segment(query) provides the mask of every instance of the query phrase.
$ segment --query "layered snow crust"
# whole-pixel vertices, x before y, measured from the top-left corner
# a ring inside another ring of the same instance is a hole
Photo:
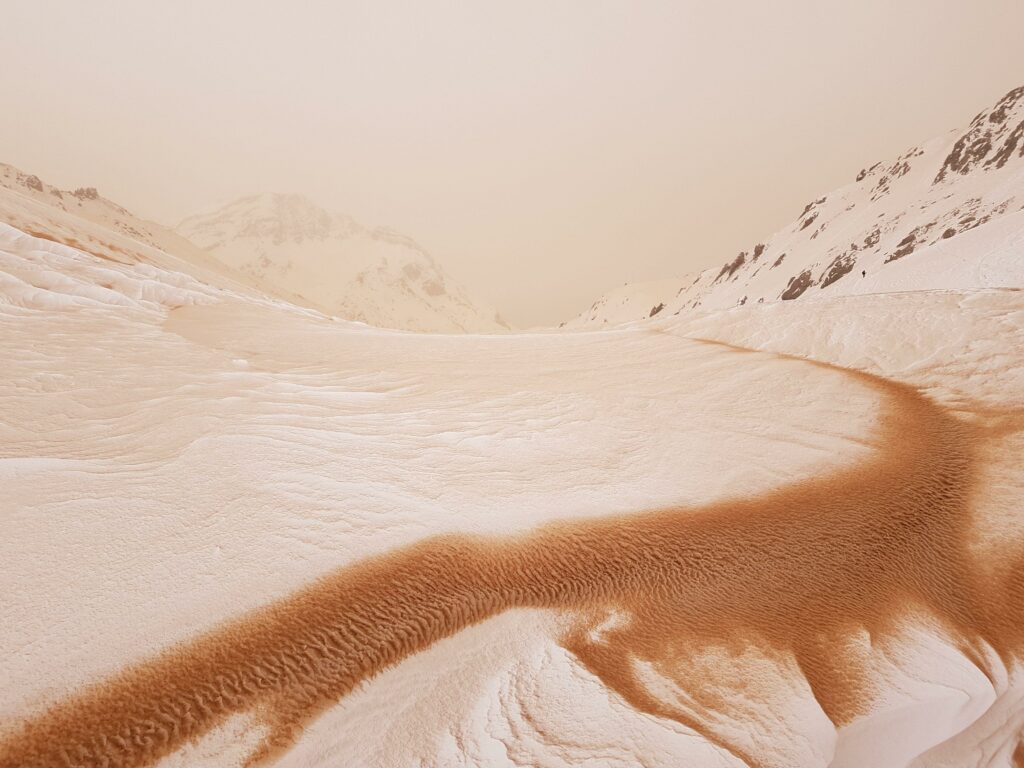
[[[866,459],[874,450],[881,395],[845,372],[778,355],[808,358],[909,383],[962,414],[999,413],[1024,403],[1024,299],[1014,290],[922,291],[688,313],[608,332],[472,336],[424,335],[377,330],[144,263],[121,263],[0,226],[0,479],[0,559],[5,621],[0,624],[0,723],[9,729],[84,686],[277,599],[346,564],[442,533],[512,536],[551,523],[744,497]],[[702,663],[715,671],[716,691],[744,709],[744,716],[709,713],[716,735],[638,711],[584,666],[563,644],[566,614],[519,608],[479,623],[382,672],[313,720],[277,765],[567,765],[740,766],[743,760],[721,744],[722,733],[772,766],[1010,766],[1024,718],[1020,669],[986,651],[991,677],[927,616],[907,623],[898,642],[865,655],[879,693],[870,711],[840,729],[828,718],[796,665],[753,645],[741,653],[708,647]],[[1011,431],[989,445],[976,514],[977,550],[984,557],[1024,538],[1019,506],[1024,493],[1020,434]],[[164,759],[160,765],[240,765],[258,746],[266,728],[257,713],[241,712]],[[634,673],[658,699],[686,702],[694,693],[637,658]],[[745,354],[701,339],[763,351]]]

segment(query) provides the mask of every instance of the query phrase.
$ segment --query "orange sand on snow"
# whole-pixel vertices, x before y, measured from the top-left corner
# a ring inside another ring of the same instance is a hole
[[[345,567],[278,601],[75,694],[0,738],[1,767],[104,764],[117,768],[150,764],[240,712],[255,713],[271,730],[256,760],[270,758],[293,743],[304,723],[381,670],[474,623],[511,608],[534,607],[570,612],[577,620],[562,641],[584,665],[638,709],[685,723],[755,765],[756,761],[695,716],[655,698],[634,676],[633,659],[644,660],[709,707],[728,710],[729,702],[715,699],[713,679],[703,680],[687,661],[710,644],[740,649],[747,644],[796,662],[824,710],[839,725],[867,708],[873,694],[848,643],[855,631],[884,639],[910,610],[937,618],[983,670],[982,640],[1006,658],[1020,650],[1024,636],[1024,552],[1008,571],[1008,583],[985,576],[967,551],[979,432],[911,388],[862,373],[842,372],[884,395],[876,452],[864,462],[753,497],[590,520],[553,523],[518,537],[439,536]],[[590,631],[614,612],[630,617],[594,640]]]

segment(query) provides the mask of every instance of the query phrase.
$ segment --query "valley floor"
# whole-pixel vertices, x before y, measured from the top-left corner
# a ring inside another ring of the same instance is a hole
[[[109,261],[0,225],[0,563],[4,618],[0,625],[0,765],[241,765],[257,760],[277,765],[1014,766],[1024,765],[1024,514],[1024,292],[999,290],[894,292],[680,314],[610,331],[443,337],[384,331],[206,284],[171,269]]]

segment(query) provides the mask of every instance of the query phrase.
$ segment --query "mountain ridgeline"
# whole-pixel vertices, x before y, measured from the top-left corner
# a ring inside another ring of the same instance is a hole
[[[565,325],[576,327],[605,326],[694,309],[723,309],[744,304],[799,300],[855,294],[970,287],[1017,287],[1024,283],[1024,259],[1020,255],[1024,235],[1024,85],[1009,92],[994,105],[978,114],[965,130],[955,131],[909,150],[887,163],[879,162],[862,169],[851,184],[809,202],[794,221],[769,238],[715,266],[684,279],[628,285],[605,296]]]
[[[213,212],[184,220],[175,230],[144,219],[100,194],[93,186],[64,191],[10,165],[0,164],[0,221],[33,235],[68,245],[114,262],[148,264],[189,274],[205,282],[235,290],[260,293],[341,318],[399,330],[454,333],[503,331],[509,328],[496,312],[472,299],[421,246],[412,239],[386,228],[369,229],[347,216],[329,213],[300,195],[267,194],[242,198]]]
[[[493,309],[482,307],[414,240],[387,228],[369,229],[348,216],[330,213],[299,194],[266,194],[241,198],[213,212],[191,217],[180,223],[176,232],[266,291],[278,286],[327,313],[381,327],[440,332],[481,332],[505,330],[509,328]]]

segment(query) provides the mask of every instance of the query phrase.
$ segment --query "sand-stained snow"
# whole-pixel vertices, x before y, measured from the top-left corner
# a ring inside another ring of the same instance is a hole
[[[118,264],[0,226],[0,524],[0,591],[5,597],[0,633],[0,766],[60,753],[59,739],[32,746],[33,734],[63,734],[72,766],[106,753],[115,765],[237,765],[275,741],[264,757],[281,765],[594,765],[795,766],[1010,765],[1022,723],[1022,681],[992,585],[1015,588],[1024,533],[1019,408],[1024,399],[1024,298],[1012,291],[942,291],[862,296],[672,317],[614,331],[493,336],[432,336],[382,331],[221,288],[148,264]],[[814,485],[835,475],[864,503],[865,521],[902,493],[940,511],[941,532],[922,522],[920,557],[892,551],[850,505]],[[165,680],[185,697],[187,715],[166,709],[146,680]],[[844,666],[834,670],[816,654],[814,607],[821,608],[822,642]],[[377,614],[406,636],[342,626]],[[131,730],[151,704],[158,713],[140,747]],[[387,660],[350,675],[338,654]],[[939,491],[917,468],[934,465],[954,478]],[[950,548],[965,535],[971,556],[962,564],[929,561],[964,554]],[[861,537],[836,550],[827,539],[834,531]],[[866,597],[851,586],[850,573],[875,585]],[[856,558],[877,546],[879,573]],[[417,593],[419,574],[450,574]],[[309,632],[299,658],[284,646]],[[357,644],[358,637],[381,639],[383,651]],[[117,720],[106,742],[88,740]]]

